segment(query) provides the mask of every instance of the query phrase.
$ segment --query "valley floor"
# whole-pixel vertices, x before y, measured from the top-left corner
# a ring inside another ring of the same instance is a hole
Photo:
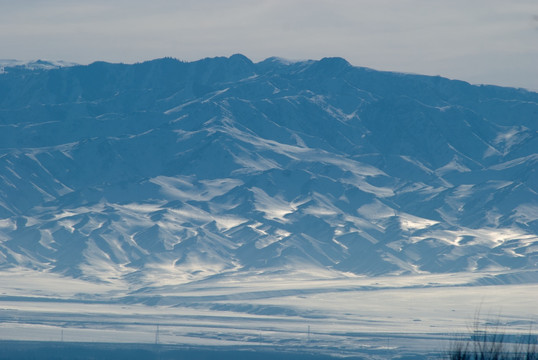
[[[478,311],[481,317],[498,323],[502,332],[527,334],[538,318],[535,299],[538,292],[538,283],[484,285],[499,277],[477,273],[459,274],[372,277],[345,276],[330,278],[323,274],[262,274],[250,273],[243,276],[223,276],[181,284],[170,283],[139,289],[125,289],[109,284],[94,284],[79,280],[59,278],[51,274],[14,271],[0,273],[0,340],[76,343],[115,343],[158,344],[164,346],[213,347],[234,351],[238,349],[306,352],[320,355],[381,357],[439,353],[447,350],[452,342],[462,334],[467,334]],[[40,289],[41,284],[48,287]]]

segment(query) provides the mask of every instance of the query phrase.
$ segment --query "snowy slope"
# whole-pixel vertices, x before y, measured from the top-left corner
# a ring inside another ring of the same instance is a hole
[[[273,57],[257,64],[241,55],[186,63],[167,58],[133,65],[100,63],[56,68],[20,68],[0,74],[0,265],[2,269],[25,268],[98,282],[118,283],[130,289],[184,283],[216,276],[258,272],[266,275],[299,272],[368,275],[491,272],[490,281],[501,283],[535,282],[538,265],[538,94],[519,89],[472,85],[442,78],[383,72],[354,67],[338,57],[317,61],[287,62]]]

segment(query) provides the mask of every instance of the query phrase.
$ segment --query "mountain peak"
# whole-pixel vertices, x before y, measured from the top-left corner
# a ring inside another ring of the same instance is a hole
[[[228,58],[230,59],[228,60],[235,62],[240,62],[245,64],[252,65],[253,63],[249,58],[242,54],[234,54]]]
[[[340,57],[326,57],[314,62],[310,66],[310,72],[317,73],[336,75],[340,74],[341,72],[349,70],[352,66],[348,61]]]
[[[321,59],[320,58],[319,63],[325,65],[323,66],[342,67],[348,67],[352,65],[345,59],[341,57],[325,57]]]

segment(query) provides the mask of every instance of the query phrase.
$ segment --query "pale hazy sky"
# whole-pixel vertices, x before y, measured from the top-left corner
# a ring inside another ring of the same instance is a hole
[[[64,60],[86,64],[98,60],[129,63],[167,56],[188,60],[242,53],[257,62],[273,55],[293,59],[317,59],[327,56],[342,56],[354,65],[378,69],[438,75],[474,82],[523,87],[538,90],[538,0],[205,0],[95,0],[87,1],[65,0],[0,0],[0,59],[30,60],[35,59]]]

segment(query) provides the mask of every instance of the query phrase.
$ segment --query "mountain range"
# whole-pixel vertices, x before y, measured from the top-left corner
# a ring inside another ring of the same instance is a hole
[[[353,66],[341,58],[325,58],[318,61],[289,61],[275,57],[256,63],[241,55],[188,62],[167,58],[129,65],[98,62],[86,66],[43,62],[28,66],[4,61],[0,75],[0,269],[22,268],[100,283],[120,282],[135,290],[166,280],[180,284],[217,276],[243,273],[284,274],[299,270],[353,276],[366,276],[482,272],[500,274],[491,282],[536,282],[538,263],[538,94],[527,90],[480,85],[437,77],[379,71]]]

